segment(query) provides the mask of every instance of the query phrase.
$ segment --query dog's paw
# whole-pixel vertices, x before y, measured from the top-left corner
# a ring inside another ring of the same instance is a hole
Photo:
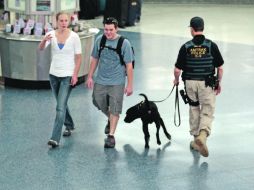
[[[172,135],[168,134],[165,136],[170,140],[171,140],[171,136]]]
[[[160,145],[161,145],[161,141],[157,141],[157,144]]]
[[[146,143],[145,148],[147,148],[148,150],[149,146],[148,143],[147,145]]]

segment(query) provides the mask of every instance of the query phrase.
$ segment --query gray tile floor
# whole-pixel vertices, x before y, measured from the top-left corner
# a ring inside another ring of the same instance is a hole
[[[254,140],[254,128],[253,119],[254,113],[252,97],[254,92],[254,69],[253,65],[254,39],[254,27],[253,23],[254,13],[254,6],[196,5],[168,5],[144,4],[142,21],[138,26],[122,29],[120,32],[131,40],[135,48],[136,54],[135,83],[135,91],[133,95],[125,98],[123,112],[133,105],[142,100],[138,93],[146,93],[151,100],[160,100],[167,96],[172,86],[174,63],[181,44],[190,39],[188,26],[190,17],[199,15],[205,18],[207,37],[217,42],[225,60],[222,94],[217,97],[217,105],[212,134],[208,142],[210,156],[205,158],[194,152],[190,151],[189,144],[191,137],[188,132],[188,107],[180,100],[180,106],[182,123],[179,129],[173,126],[174,104],[173,97],[162,103],[158,103],[159,110],[172,137],[169,143],[161,131],[162,146],[156,145],[155,128],[152,124],[150,128],[151,137],[149,150],[145,150],[141,122],[138,120],[130,124],[124,124],[122,114],[116,134],[116,148],[112,150],[104,150],[103,145],[105,136],[103,132],[106,120],[102,114],[96,110],[91,101],[91,92],[82,85],[74,89],[69,100],[69,105],[76,124],[76,129],[70,138],[62,138],[60,148],[53,150],[49,149],[46,143],[51,134],[54,117],[55,102],[50,90],[25,90],[0,86],[0,190],[26,189],[58,190],[133,189],[144,189],[148,190],[165,189],[181,190],[185,189],[198,190],[204,189],[250,190],[254,188],[254,152],[253,148]],[[101,17],[93,21],[100,27]]]

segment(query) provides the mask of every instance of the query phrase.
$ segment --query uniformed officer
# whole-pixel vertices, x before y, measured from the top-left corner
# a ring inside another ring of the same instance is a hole
[[[191,141],[190,148],[199,151],[202,156],[208,157],[209,153],[206,143],[207,137],[210,135],[215,107],[215,98],[221,91],[221,83],[223,72],[222,64],[225,64],[217,45],[203,35],[204,25],[204,20],[200,17],[193,17],[190,21],[190,31],[193,39],[185,43],[180,49],[177,60],[175,64],[174,75],[175,77],[174,82],[175,86],[179,84],[179,77],[182,71],[182,80],[184,81],[186,94],[189,101],[189,114],[190,134],[194,136],[194,141]]]

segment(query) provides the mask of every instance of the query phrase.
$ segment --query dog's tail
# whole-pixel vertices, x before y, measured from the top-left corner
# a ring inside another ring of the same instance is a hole
[[[146,95],[142,93],[138,95],[145,97],[143,98],[145,98],[145,102],[144,102],[148,110],[148,113],[152,112],[151,111],[151,109],[149,101]]]
[[[144,97],[145,98],[145,102],[149,102],[147,96],[145,94],[141,93],[139,95]]]

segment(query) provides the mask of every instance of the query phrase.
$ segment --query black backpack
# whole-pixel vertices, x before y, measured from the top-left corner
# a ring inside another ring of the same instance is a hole
[[[123,55],[121,53],[121,49],[123,42],[125,38],[122,36],[121,35],[118,41],[117,46],[116,48],[112,48],[112,47],[105,46],[106,42],[106,40],[107,40],[105,35],[103,35],[100,42],[99,57],[100,59],[101,51],[106,47],[111,50],[115,51],[119,56],[121,63],[121,64],[125,66]],[[135,62],[135,60],[133,60],[132,63],[133,68],[134,68]],[[134,54],[134,50],[132,46],[131,48],[132,48],[133,55]]]

